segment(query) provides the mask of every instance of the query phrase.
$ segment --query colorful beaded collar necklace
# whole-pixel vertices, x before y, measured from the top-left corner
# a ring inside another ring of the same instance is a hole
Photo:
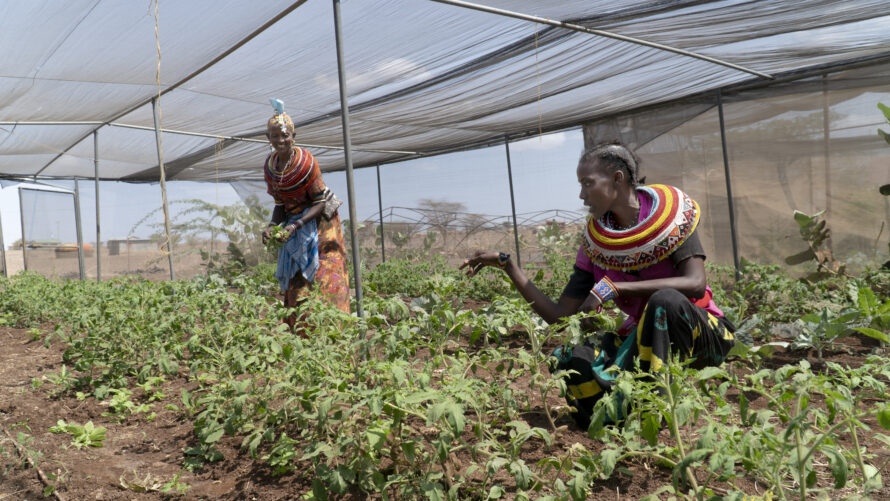
[[[675,187],[664,185],[650,185],[636,188],[651,199],[652,206],[650,212],[642,221],[627,229],[621,230],[610,228],[605,218],[598,220],[588,217],[584,246],[585,252],[592,262],[601,268],[624,271],[640,270],[655,264],[664,259],[685,242],[695,229],[698,223],[700,212],[698,204],[686,194]]]
[[[317,177],[318,173],[314,157],[302,148],[295,147],[289,161],[281,171],[277,171],[278,155],[274,152],[267,157],[264,169],[264,177],[269,186],[273,188],[280,199],[293,199],[304,195]]]

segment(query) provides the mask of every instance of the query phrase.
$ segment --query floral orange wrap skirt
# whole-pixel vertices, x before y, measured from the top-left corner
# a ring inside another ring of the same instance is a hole
[[[347,313],[350,311],[349,281],[344,241],[339,215],[335,214],[330,220],[323,217],[317,218],[319,254],[319,267],[312,282],[306,281],[300,272],[289,281],[288,288],[285,292],[284,304],[288,307],[295,307],[317,287],[327,303]]]

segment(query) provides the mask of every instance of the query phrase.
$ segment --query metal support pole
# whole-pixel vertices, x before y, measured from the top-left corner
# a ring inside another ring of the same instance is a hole
[[[351,144],[349,124],[349,116],[347,98],[347,83],[345,70],[340,9],[340,0],[333,0],[334,22],[341,111],[342,130],[346,168],[347,192],[349,205],[350,233],[352,245],[352,256],[356,296],[357,313],[358,317],[363,317],[363,296],[361,276],[361,264],[360,249],[356,229],[356,208],[354,190],[353,166],[351,154]]]
[[[84,258],[82,229],[80,205],[79,192],[79,183],[78,179],[75,179],[74,200],[76,237],[77,241],[77,249],[79,272],[79,276],[81,281],[85,280]]]
[[[504,142],[505,146],[510,194],[513,225],[515,245],[516,259],[517,266],[521,267],[521,262],[519,238],[516,214],[514,191],[512,176],[511,157],[509,147],[509,137],[505,136]]]
[[[6,252],[4,239],[3,235],[2,216],[0,216],[0,266],[2,266],[3,272],[3,276],[8,278],[9,276],[7,265]]]
[[[28,269],[27,249],[27,244],[25,228],[25,213],[23,201],[23,190],[20,186],[18,189],[19,195],[20,214],[21,234],[22,253],[23,259],[23,267],[26,272]]]
[[[824,161],[825,169],[824,173],[825,187],[825,214],[824,219],[829,226],[828,222],[832,215],[831,210],[831,178],[830,174],[831,170],[830,117],[830,104],[828,94],[828,79],[827,75],[822,75],[823,91],[823,129]],[[832,248],[832,240],[830,237],[826,244],[830,251]]]
[[[717,95],[718,111],[724,168],[729,216],[733,256],[736,280],[741,278],[739,255],[738,251],[736,227],[732,192],[731,185],[731,180],[726,138],[722,97],[722,92],[718,88]]]
[[[96,248],[95,248],[97,264],[97,282],[101,282],[101,238],[100,221],[99,166],[98,131],[97,129],[93,134],[94,142],[94,168],[95,190],[96,229]]]
[[[384,225],[383,214],[382,197],[380,173],[380,165],[376,165],[377,185],[378,195],[379,217],[380,224],[379,222],[381,245],[381,250],[382,262],[386,262],[385,251],[385,240]]]
[[[172,245],[168,205],[166,194],[166,183],[165,168],[163,160],[163,152],[161,142],[160,120],[157,102],[157,97],[152,99],[152,105],[156,140],[156,144],[160,177],[160,186],[162,193],[162,204],[164,216],[165,235],[167,246],[167,251],[171,281],[175,279],[175,275],[173,263]]]

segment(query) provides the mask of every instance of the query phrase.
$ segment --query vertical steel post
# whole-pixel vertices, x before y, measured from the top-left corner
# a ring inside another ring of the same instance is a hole
[[[823,97],[823,132],[825,176],[825,214],[824,219],[830,228],[829,220],[832,216],[831,211],[831,179],[830,174],[831,170],[830,123],[830,103],[828,95],[828,82],[827,75],[822,75]],[[830,237],[826,243],[830,251],[832,248],[832,240]]]
[[[728,206],[732,248],[736,280],[739,280],[741,277],[737,238],[731,182],[730,170],[727,147],[724,118],[724,112],[722,98],[722,92],[718,88],[717,95],[718,111],[724,168],[726,187]]]
[[[94,146],[94,168],[95,190],[96,229],[96,244],[97,276],[96,278],[97,282],[101,282],[101,240],[100,221],[99,168],[98,139],[98,130],[93,132]]]
[[[20,186],[18,189],[19,195],[20,214],[21,234],[22,253],[23,259],[23,267],[26,272],[28,269],[27,249],[27,244],[25,228],[25,223],[23,199],[23,190]]]
[[[380,173],[380,165],[376,165],[377,185],[378,195],[379,217],[380,224],[379,222],[381,245],[381,252],[382,262],[386,262],[385,251],[385,240],[384,225],[383,214],[382,197]]]
[[[341,117],[346,169],[347,191],[349,206],[350,226],[349,230],[352,244],[352,255],[355,284],[357,312],[358,317],[363,317],[363,296],[361,276],[361,266],[360,247],[356,230],[356,208],[354,190],[354,183],[347,97],[347,81],[345,71],[344,55],[341,29],[340,0],[333,0],[334,22],[341,111]]]
[[[519,267],[521,267],[521,263],[520,248],[516,212],[513,181],[512,176],[511,157],[509,147],[509,136],[505,136],[504,140],[506,155],[511,204],[516,256],[516,262]]]
[[[0,266],[2,266],[3,272],[3,276],[8,278],[9,276],[7,265],[6,252],[3,231],[2,220],[2,216],[0,216]]]
[[[85,278],[83,241],[81,215],[79,193],[79,180],[75,178],[74,193],[75,222],[77,245],[77,253],[79,269],[79,277],[82,282]]]
[[[159,112],[157,104],[157,97],[152,99],[152,104],[155,132],[158,163],[160,174],[160,186],[162,194],[165,231],[165,235],[167,242],[167,251],[170,274],[171,281],[175,279],[173,260],[171,234],[170,227],[169,212],[166,194],[166,179],[161,140],[160,121]]]

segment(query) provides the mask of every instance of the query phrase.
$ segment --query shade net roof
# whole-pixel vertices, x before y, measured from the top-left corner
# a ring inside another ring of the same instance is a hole
[[[161,139],[168,180],[260,181],[260,165],[269,147],[263,142],[265,120],[271,115],[270,96],[283,100],[296,125],[297,142],[311,147],[324,171],[343,170],[344,163],[332,4],[326,0],[244,2],[239,0],[160,1],[156,28],[154,4],[94,0],[37,1],[0,3],[0,46],[5,48],[0,70],[0,177],[93,177],[94,131],[98,130],[99,178],[139,182],[158,181],[158,167],[151,99],[160,93],[161,126],[167,131],[186,131],[211,137],[164,132]],[[722,65],[634,43],[428,1],[388,0],[342,2],[344,48],[354,164],[358,167],[472,147],[615,116],[635,110],[728,90],[768,84],[770,80]],[[816,71],[890,60],[890,17],[884,0],[638,1],[591,1],[481,0],[486,5],[564,21],[692,51],[784,79]],[[685,114],[669,113],[665,130],[683,121]],[[690,117],[709,108],[699,102],[683,112]]]

